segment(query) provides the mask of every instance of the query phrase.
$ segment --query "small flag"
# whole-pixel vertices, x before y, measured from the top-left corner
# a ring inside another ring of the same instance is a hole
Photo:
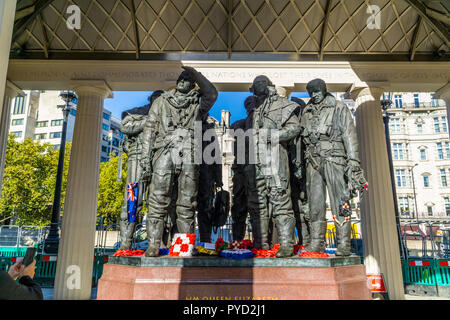
[[[137,203],[138,187],[138,183],[131,183],[127,185],[127,204],[128,222],[130,223],[134,223],[136,218]]]

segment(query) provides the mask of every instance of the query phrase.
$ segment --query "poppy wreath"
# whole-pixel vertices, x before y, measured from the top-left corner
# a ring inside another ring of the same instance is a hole
[[[207,249],[202,246],[196,246],[195,249],[202,255],[206,255],[210,256],[214,255],[216,256],[220,254],[217,251],[209,249]]]
[[[239,241],[234,241],[229,245],[228,249],[251,249],[253,248],[253,244],[251,240],[237,240]]]
[[[281,244],[275,244],[272,249],[268,250],[258,249],[254,248],[251,250],[254,255],[255,258],[274,258],[279,249],[280,245]]]
[[[224,238],[218,238],[216,241],[215,246],[216,252],[217,250],[220,254],[220,251],[224,250],[228,248],[229,244],[222,239]]]
[[[306,258],[327,258],[330,256],[327,253],[323,252],[301,252],[300,254],[299,252],[299,257]]]
[[[233,259],[238,259],[253,258],[254,255],[252,251],[247,249],[236,249],[232,250],[222,250],[219,254],[221,257]]]
[[[113,256],[127,257],[128,256],[139,256],[144,255],[145,251],[137,249],[138,250],[117,250],[114,254]]]
[[[303,250],[307,248],[306,247],[302,245],[294,245],[294,254],[296,255],[300,253],[302,249]]]
[[[195,241],[195,234],[186,234],[178,233],[174,235],[174,241],[173,241],[169,251],[169,256],[192,256],[192,252],[194,247]]]

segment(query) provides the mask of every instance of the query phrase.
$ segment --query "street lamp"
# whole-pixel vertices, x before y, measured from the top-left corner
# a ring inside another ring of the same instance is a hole
[[[68,116],[72,108],[72,104],[77,101],[77,97],[75,93],[71,91],[62,91],[59,96],[67,103],[63,105],[56,106],[61,109],[63,113],[63,123],[61,139],[59,151],[59,155],[56,179],[55,190],[52,209],[52,214],[50,228],[48,236],[44,241],[44,253],[55,254],[58,252],[59,239],[58,228],[61,205],[61,195],[62,179],[64,164],[65,147]]]
[[[406,254],[401,237],[401,229],[398,206],[396,187],[394,176],[394,171],[393,166],[391,144],[390,139],[389,124],[389,120],[390,114],[388,110],[392,105],[392,100],[390,100],[388,95],[388,99],[381,99],[381,104],[383,112],[383,120],[384,126],[387,151],[389,166],[391,182],[395,213],[398,235],[398,240],[401,252],[401,253],[405,258]],[[384,98],[384,93],[382,97]]]
[[[414,166],[412,166],[410,170],[411,174],[412,181],[413,187],[414,198],[415,204],[415,215],[417,223],[419,223],[418,216],[418,211],[417,202],[415,186],[415,182],[413,170],[418,164],[417,162]]]

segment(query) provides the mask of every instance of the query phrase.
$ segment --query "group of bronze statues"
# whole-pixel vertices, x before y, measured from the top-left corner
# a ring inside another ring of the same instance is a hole
[[[350,201],[367,186],[360,166],[354,122],[350,110],[327,91],[325,82],[320,79],[311,80],[306,87],[311,99],[307,104],[299,98],[289,99],[280,95],[268,77],[262,75],[255,78],[250,89],[251,95],[244,101],[247,117],[232,124],[228,130],[235,138],[234,150],[232,207],[231,211],[233,240],[243,240],[246,234],[248,213],[255,248],[268,250],[276,242],[280,244],[276,257],[288,257],[294,254],[295,228],[298,234],[298,244],[304,244],[308,252],[325,252],[327,190],[336,231],[337,247],[336,256],[350,256],[351,214]],[[146,223],[148,245],[145,256],[158,256],[160,248],[174,232],[194,233],[196,211],[201,242],[210,242],[216,189],[222,188],[221,151],[212,156],[219,160],[212,163],[196,156],[210,144],[218,144],[217,138],[209,141],[195,135],[196,127],[200,123],[202,136],[215,127],[208,113],[219,95],[213,84],[193,68],[184,66],[175,88],[167,92],[155,91],[146,106],[129,110],[122,114],[122,131],[125,135],[124,151],[128,154],[127,183],[139,182],[137,212],[141,209],[145,197],[148,208]],[[135,222],[129,222],[126,204],[121,213],[121,249],[130,249]]]

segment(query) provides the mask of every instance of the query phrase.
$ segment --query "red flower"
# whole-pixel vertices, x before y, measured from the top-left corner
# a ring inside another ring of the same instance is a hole
[[[174,244],[182,244],[183,241],[182,240],[180,237],[178,237],[175,242]]]
[[[223,238],[218,238],[216,242],[216,245],[220,246],[224,244],[224,242]]]
[[[303,252],[299,254],[300,257],[309,258],[326,258],[330,256],[326,253],[322,252]]]
[[[189,248],[189,245],[187,244],[182,244],[180,250],[180,252],[188,252]]]

